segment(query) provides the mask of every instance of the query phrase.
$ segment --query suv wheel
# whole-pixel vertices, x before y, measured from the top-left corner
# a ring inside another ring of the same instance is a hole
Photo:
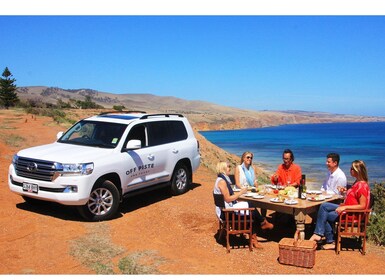
[[[172,178],[171,183],[171,191],[173,195],[177,195],[185,193],[188,189],[190,185],[190,171],[185,165],[180,163],[175,167]]]
[[[95,185],[91,192],[88,202],[84,205],[77,208],[81,216],[87,220],[92,221],[98,221],[107,220],[111,218],[116,212],[118,208],[120,203],[119,196],[119,192],[115,185],[110,181],[107,180],[100,184]]]

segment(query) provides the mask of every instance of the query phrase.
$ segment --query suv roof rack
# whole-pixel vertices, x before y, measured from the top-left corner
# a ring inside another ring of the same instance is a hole
[[[127,111],[112,111],[102,112],[98,115],[103,115],[115,113],[123,113],[121,114],[128,113],[133,113],[146,114],[146,112],[142,111],[134,110],[131,110]]]
[[[172,114],[165,114],[159,113],[161,114],[147,114],[141,117],[140,119],[148,119],[150,117],[162,116],[167,117],[173,116],[184,117],[182,114],[170,113]]]

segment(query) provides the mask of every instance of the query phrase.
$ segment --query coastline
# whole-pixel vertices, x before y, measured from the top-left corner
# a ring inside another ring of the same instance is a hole
[[[214,144],[208,140],[201,134],[196,130],[196,137],[200,143],[201,157],[201,164],[207,167],[215,174],[215,167],[217,163],[221,161],[225,161],[229,162],[232,168],[231,172],[233,175],[233,170],[240,162],[240,157],[234,154],[232,154]],[[256,170],[259,182],[263,184],[270,184],[270,176],[277,170],[270,168],[268,164],[264,162],[258,161],[256,164],[254,161],[253,165]],[[320,188],[318,182],[313,179],[309,178],[307,181],[307,188],[314,190]]]
[[[261,128],[249,129],[251,128],[242,129],[243,131],[237,132],[233,129],[227,129],[223,132],[218,130],[212,134],[207,134],[207,137],[222,147],[225,153],[234,153],[233,157],[239,158],[243,150],[249,150],[255,154],[254,161],[254,166],[257,166],[262,177],[266,178],[275,172],[277,166],[281,163],[279,149],[285,146],[293,150],[296,155],[297,159],[296,163],[300,165],[303,173],[307,176],[307,184],[310,189],[320,189],[323,182],[327,174],[327,169],[325,165],[325,155],[331,152],[338,152],[341,156],[340,168],[344,171],[350,184],[353,183],[354,178],[351,177],[349,171],[350,165],[353,160],[360,159],[366,162],[369,173],[369,181],[372,187],[377,183],[382,183],[385,178],[384,172],[379,164],[379,158],[385,156],[384,151],[379,151],[383,142],[383,134],[378,134],[378,131],[384,131],[384,122],[356,123],[343,123],[339,122],[326,124],[312,123],[309,127],[305,124],[291,125],[283,129],[275,129],[272,125],[268,130],[263,129],[254,135],[252,130],[258,130]],[[333,144],[330,143],[330,133],[338,132],[341,137],[333,138]],[[205,138],[205,133],[209,130],[201,130],[197,132],[210,144],[215,145]],[[366,132],[364,136],[358,136],[350,131],[359,131]],[[301,133],[301,138],[294,137],[297,133]],[[285,137],[278,137],[283,134]]]

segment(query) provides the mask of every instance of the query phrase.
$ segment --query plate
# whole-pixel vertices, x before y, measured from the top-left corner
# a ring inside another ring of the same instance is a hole
[[[270,201],[276,203],[282,203],[283,201],[284,200],[280,200],[277,198],[271,198]]]
[[[254,193],[247,193],[245,194],[244,195],[244,196],[249,197],[253,197],[254,195]]]
[[[322,194],[322,191],[320,190],[307,190],[306,193],[311,194]]]
[[[264,198],[264,195],[254,194],[252,197],[256,199],[260,199]]]
[[[325,200],[325,196],[321,195],[319,196],[317,196],[313,198],[311,197],[308,198],[309,201],[321,201]]]
[[[334,197],[333,196],[333,195],[326,195],[324,196],[326,200],[327,199]]]
[[[287,199],[283,202],[286,204],[291,205],[298,204],[298,200],[291,200]]]
[[[238,188],[234,188],[233,191],[235,192],[239,192],[241,190]]]

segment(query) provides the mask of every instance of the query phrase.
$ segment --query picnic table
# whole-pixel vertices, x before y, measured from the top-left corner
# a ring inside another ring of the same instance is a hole
[[[338,203],[340,199],[340,195],[327,195],[323,193],[317,196],[313,196],[312,201],[310,197],[303,199],[295,198],[295,203],[289,201],[287,197],[284,197],[285,200],[279,202],[277,195],[272,192],[269,192],[263,195],[259,195],[256,193],[249,192],[245,194],[240,196],[238,200],[243,201],[247,201],[249,204],[249,206],[288,214],[293,215],[296,223],[297,235],[299,232],[299,238],[304,240],[305,236],[305,223],[306,215],[317,212],[321,204],[326,201]]]

